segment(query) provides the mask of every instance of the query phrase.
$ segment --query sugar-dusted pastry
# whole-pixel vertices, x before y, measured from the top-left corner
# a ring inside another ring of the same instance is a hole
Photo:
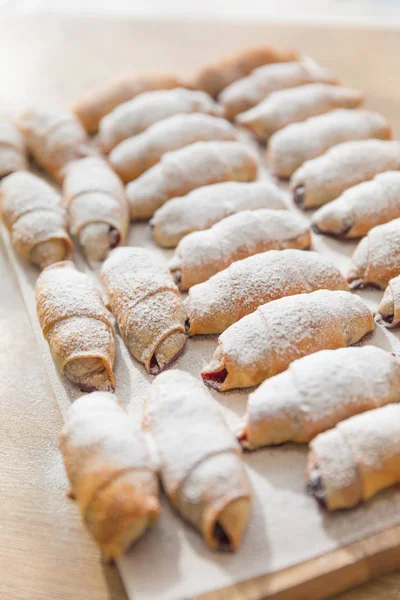
[[[265,46],[256,46],[239,51],[227,57],[222,58],[215,62],[205,66],[196,73],[192,82],[193,87],[204,90],[216,98],[222,90],[235,81],[248,75],[256,68],[266,64],[291,61],[296,61],[299,55],[298,52],[292,49],[263,45]]]
[[[134,74],[120,77],[96,89],[91,89],[80,96],[72,106],[72,110],[80,120],[87,131],[92,134],[96,132],[101,119],[119,105],[128,101],[140,94],[151,91],[166,89],[170,89],[183,86],[182,82],[177,76],[166,73],[149,73],[147,74]]]
[[[389,170],[400,170],[400,142],[371,139],[372,140],[352,141],[345,142],[334,147],[321,156],[306,162],[293,174],[290,184],[293,191],[294,201],[299,207],[304,209],[315,208],[338,198],[345,190],[362,182],[370,180],[378,174]]]
[[[212,276],[228,267],[235,261],[269,250],[280,250],[291,248],[304,250],[311,246],[311,234],[308,221],[293,212],[267,209],[260,209],[252,211],[247,210],[230,216],[217,223],[207,230],[192,233],[181,240],[178,245],[175,253],[168,266],[182,292],[195,285],[204,282]]]
[[[306,84],[319,82],[332,84],[336,83],[336,79],[325,69],[312,60],[306,58],[300,61],[296,61],[264,65],[252,71],[248,76],[236,81],[224,89],[220,95],[219,100],[224,108],[225,118],[232,119],[238,114],[247,111],[265,99],[270,93],[284,89],[301,86]]]
[[[28,163],[26,153],[25,141],[23,135],[11,120],[0,116],[0,178],[8,175],[14,172],[28,169]]]
[[[183,237],[195,231],[209,229],[212,225],[230,215],[247,210],[254,210],[264,208],[279,210],[286,208],[282,193],[276,185],[268,180],[247,183],[233,182],[220,183],[201,187],[184,196],[172,199],[155,212],[150,224],[153,228],[154,237],[157,243],[164,247],[175,247]]]
[[[373,180],[363,182],[348,189],[339,197],[321,208],[313,215],[312,222],[313,227],[316,232],[343,238],[356,238],[365,236],[374,227],[400,217],[400,171],[388,171],[375,176]]]
[[[238,181],[245,182],[254,180],[257,176],[258,162],[256,155],[243,144],[239,142],[208,141],[210,142],[198,142],[164,155],[160,162],[127,186],[127,194],[132,220],[149,219],[157,209],[170,199],[179,196],[183,196],[195,189],[203,186],[226,181]]]
[[[55,180],[60,183],[64,176],[66,167],[71,161],[76,160],[85,156],[95,154],[95,150],[91,147],[83,126],[73,113],[65,111],[55,111],[51,112],[37,109],[31,109],[24,112],[19,118],[17,123],[24,135],[27,147],[37,165],[49,174]]]
[[[154,375],[167,368],[182,354],[186,340],[183,308],[178,290],[166,268],[160,261],[156,254],[145,248],[133,247],[126,247],[113,250],[102,266],[101,278],[107,292],[110,305],[125,344],[136,359],[145,365],[147,371]]]
[[[96,390],[114,390],[114,379],[113,368],[115,352],[114,332],[109,313],[105,306],[100,292],[88,276],[76,270],[73,262],[65,261],[47,267],[38,278],[36,285],[36,306],[38,318],[43,334],[49,345],[54,362],[59,371],[79,387],[82,391],[89,392]]]
[[[249,516],[251,500],[251,490],[238,444],[224,420],[221,409],[197,378],[184,371],[172,370],[158,376],[150,388],[144,410],[144,428],[151,434],[158,449],[160,458],[160,472],[163,488],[171,503],[181,516],[195,527],[201,534],[205,542],[211,549],[221,551],[235,551],[239,548]]]
[[[113,168],[125,182],[134,180],[147,170],[159,162],[165,153],[179,149],[199,141],[233,141],[237,139],[237,130],[224,119],[201,113],[192,114],[181,114],[169,117],[155,123],[139,135],[127,139],[118,144],[110,153],[109,160]]]
[[[400,404],[392,404],[360,414],[340,423],[333,429],[317,436],[310,444],[306,474],[307,490],[318,502],[321,507],[331,510],[350,508],[370,498],[382,490],[400,482]]]
[[[221,333],[230,326],[262,305],[282,297],[311,292],[320,289],[349,290],[345,279],[338,269],[326,258],[315,252],[304,252],[300,250],[288,249],[286,250],[271,250],[235,262],[226,269],[216,274],[206,281],[192,287],[184,304],[186,319],[185,324],[189,335],[210,334]]]
[[[242,430],[239,436],[242,446],[252,450],[264,446],[277,445],[287,442],[305,443],[310,441],[325,430],[333,428],[337,423],[355,415],[400,400],[400,358],[375,346],[353,347],[334,350],[323,350],[297,360],[290,364],[287,370],[267,380],[254,392],[250,394]]]
[[[156,470],[152,460],[145,435],[140,428],[132,423],[128,415],[113,395],[106,392],[96,392],[81,397],[74,402],[69,411],[68,417],[59,437],[60,447],[71,488],[70,495],[78,502],[83,522],[101,549],[105,559],[110,560],[118,558],[134,544],[158,518],[160,510],[158,496],[158,484]]]
[[[390,328],[398,327],[400,323],[400,275],[390,280],[378,308],[378,315],[385,325]]]
[[[334,349],[352,345],[374,330],[373,314],[367,304],[357,296],[345,291],[318,290],[314,292],[281,298],[261,306],[254,312],[244,317],[221,334],[218,339],[218,346],[209,365],[204,368],[201,374],[205,383],[220,391],[253,386],[285,370],[294,360],[323,349]]]
[[[69,224],[72,235],[77,236],[88,261],[101,261],[105,259],[109,251],[119,245],[124,244],[129,223],[129,209],[123,185],[119,178],[101,157],[86,157],[70,164],[67,169],[63,184],[63,194],[68,207]]]
[[[73,251],[72,243],[67,232],[67,224],[66,211],[59,193],[51,186],[40,178],[26,171],[20,171],[7,176],[0,184],[0,205],[2,218],[9,231],[12,244],[16,252],[25,259],[38,266],[42,269],[51,264],[70,257]]]
[[[354,252],[347,275],[347,279],[351,288],[362,288],[368,286],[376,287],[382,289],[386,288],[390,280],[400,274],[400,217],[384,224],[374,227],[359,243]]]
[[[270,138],[267,153],[267,159],[272,170],[275,175],[282,178],[287,178],[305,162],[321,155],[332,147],[345,142],[355,140],[365,140],[373,138],[386,140],[392,137],[391,127],[385,117],[377,113],[362,109],[337,109],[324,114],[312,117],[302,122],[291,124],[278,131]]]
[[[100,121],[99,130],[99,142],[103,152],[109,152],[118,144],[124,140],[141,133],[155,123],[172,116],[184,113],[200,113],[209,114],[217,117],[222,116],[222,108],[205,92],[180,88],[176,88],[169,90],[161,90],[144,93],[117,107]]]
[[[260,139],[268,140],[273,133],[292,123],[303,121],[313,116],[323,114],[338,108],[356,108],[362,103],[364,96],[360,91],[339,86],[321,83],[315,83],[287,89],[271,93],[267,98],[253,108],[237,116],[236,120],[238,124],[245,126],[255,133]]]

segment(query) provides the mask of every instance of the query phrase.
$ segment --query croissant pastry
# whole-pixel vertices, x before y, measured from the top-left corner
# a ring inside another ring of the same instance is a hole
[[[400,323],[400,275],[390,280],[378,308],[378,317],[380,317],[385,325],[389,328],[396,328]]]
[[[137,247],[117,248],[110,253],[101,270],[101,277],[109,298],[110,306],[118,324],[121,335],[126,345],[134,357],[143,364],[150,373],[155,375],[172,364],[182,354],[186,340],[183,309],[178,290],[166,268],[159,261],[157,256],[149,250]]]
[[[305,253],[301,250],[288,249],[278,251],[272,250],[255,255],[233,263],[226,269],[212,276],[209,280],[194,286],[189,291],[189,295],[184,304],[186,316],[186,328],[189,335],[210,334],[217,334],[222,332],[234,323],[255,310],[262,305],[282,297],[311,292],[320,289],[347,290],[348,286],[340,271],[329,261],[322,256],[314,252]]]
[[[337,109],[324,114],[312,117],[302,122],[289,125],[273,134],[269,142],[267,154],[268,161],[274,174],[281,178],[288,178],[304,163],[323,154],[332,147],[345,142],[355,140],[364,140],[375,138],[386,140],[392,137],[391,127],[386,119],[381,114],[361,109]]]
[[[192,113],[175,115],[157,122],[140,134],[124,140],[113,149],[109,156],[109,162],[124,182],[132,181],[159,162],[165,153],[179,149],[199,141],[233,141],[237,139],[236,129],[224,119],[205,114]]]
[[[87,131],[91,134],[96,133],[101,119],[119,105],[132,99],[142,93],[152,91],[164,89],[170,89],[183,86],[183,84],[179,78],[171,74],[151,73],[138,75],[134,74],[120,77],[99,88],[88,91],[81,95],[73,105],[72,110],[77,116]]]
[[[36,163],[56,181],[60,183],[64,176],[66,166],[72,161],[96,152],[90,145],[85,131],[78,119],[70,112],[46,112],[34,109],[29,109],[18,118],[18,125],[25,137],[27,146]]]
[[[123,185],[119,178],[102,158],[94,157],[87,157],[71,163],[67,169],[63,184],[63,192],[68,208],[71,235],[77,236],[84,253],[89,262],[104,260],[110,250],[121,244],[124,244],[129,224],[129,209]]]
[[[83,521],[96,542],[100,547],[105,558],[111,560],[116,559],[131,547],[157,519],[159,514],[158,486],[157,477],[146,442],[145,436],[138,426],[134,426],[126,412],[112,394],[105,392],[96,392],[81,397],[75,401],[71,407],[65,424],[60,435],[60,448],[63,455],[65,467],[71,486],[71,494],[78,503]]]
[[[151,433],[160,455],[160,473],[163,487],[173,507],[200,532],[205,542],[212,550],[233,551],[238,550],[249,517],[251,498],[251,492],[239,446],[224,420],[220,408],[197,379],[184,371],[170,370],[156,378],[150,389],[144,410],[144,428]]]
[[[168,200],[177,196],[182,196],[197,188],[207,185],[227,181],[238,181],[245,182],[254,180],[257,176],[258,162],[256,155],[243,144],[235,142],[211,141],[209,142],[199,142],[166,154],[159,163],[150,169],[136,180],[129,183],[126,189],[130,208],[131,220],[148,219]]]
[[[400,143],[396,141],[373,140],[351,141],[335,146],[321,156],[306,162],[300,168],[296,170],[291,179],[291,186],[295,202],[299,207],[304,209],[315,208],[338,198],[345,190],[362,182],[370,180],[381,172],[400,169]]]
[[[313,215],[312,222],[313,228],[316,232],[348,239],[366,236],[373,227],[400,217],[400,172],[394,171],[388,171],[375,176],[373,180],[361,183],[348,189],[339,197],[321,208]]]
[[[339,422],[360,413],[400,400],[400,360],[392,354],[374,346],[355,347],[333,350],[323,350],[294,361],[287,370],[267,380],[255,391],[249,397],[243,429],[239,436],[242,446],[252,450],[263,446],[276,445],[286,442],[307,443],[324,431],[332,428]]]
[[[108,153],[118,144],[124,140],[141,133],[153,124],[171,116],[183,113],[202,113],[217,116],[222,116],[222,109],[209,95],[201,91],[194,91],[183,88],[155,91],[144,93],[117,107],[100,121],[99,130],[99,142],[103,152]]]
[[[390,280],[400,274],[400,218],[373,228],[369,232],[359,243],[354,252],[347,275],[347,280],[352,288],[362,288],[368,286],[376,287],[382,289],[386,288]]]
[[[400,482],[400,404],[391,404],[353,417],[339,424],[333,429],[317,436],[310,444],[306,476],[308,493],[312,494],[321,506],[331,511],[346,508],[350,508],[370,498],[382,490]]]
[[[237,115],[250,109],[265,99],[270,93],[284,89],[301,86],[306,84],[319,82],[335,84],[336,80],[328,71],[310,59],[265,65],[253,70],[248,76],[236,81],[224,89],[220,95],[219,100],[224,108],[224,114],[227,119],[232,119]]]
[[[183,237],[193,232],[208,229],[214,224],[228,216],[247,210],[253,210],[265,208],[282,210],[286,208],[281,191],[276,185],[268,181],[250,183],[228,182],[201,187],[184,196],[172,199],[155,212],[150,224],[153,228],[154,237],[157,243],[164,247],[175,247]]]
[[[311,235],[308,222],[296,213],[278,210],[260,209],[261,210],[245,211],[230,216],[217,223],[207,230],[192,233],[181,240],[169,265],[170,270],[180,289],[184,291],[197,284],[204,282],[212,276],[228,267],[235,261],[269,250],[282,250],[288,248],[307,250],[311,245]]]
[[[256,68],[266,64],[282,62],[293,61],[298,58],[298,52],[294,50],[286,48],[281,48],[266,45],[262,46],[257,46],[243,50],[214,62],[200,69],[193,79],[193,87],[204,90],[214,97],[217,97],[222,90],[235,81],[248,75]]]
[[[0,178],[4,177],[14,172],[28,169],[28,163],[26,153],[25,142],[23,136],[17,127],[9,120],[3,117],[0,117]]]
[[[2,218],[10,233],[11,241],[16,252],[25,259],[38,266],[42,269],[51,264],[70,257],[73,251],[72,243],[67,233],[67,227],[66,212],[59,194],[48,184],[38,177],[26,171],[20,171],[7,176],[0,185],[0,201]]]
[[[337,108],[356,108],[363,102],[364,96],[360,91],[335,85],[320,83],[314,83],[282,90],[272,93],[264,100],[253,108],[237,116],[235,122],[248,128],[262,140],[268,140],[271,135],[289,124],[305,120],[310,117],[326,113]]]
[[[314,292],[281,298],[260,306],[256,311],[244,317],[221,334],[218,339],[218,346],[209,365],[201,373],[206,384],[220,391],[253,386],[285,370],[294,360],[323,349],[335,349],[354,344],[374,330],[373,314],[366,303],[359,297],[345,291],[318,290]]]
[[[111,391],[115,387],[113,368],[115,353],[114,331],[110,318],[99,291],[88,276],[76,270],[72,262],[64,261],[47,267],[38,278],[36,286],[36,307],[39,322],[44,336],[49,345],[54,362],[59,371],[85,392],[97,390]]]

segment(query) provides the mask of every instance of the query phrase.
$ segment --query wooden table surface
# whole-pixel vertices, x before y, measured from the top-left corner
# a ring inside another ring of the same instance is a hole
[[[16,600],[123,600],[126,596],[116,568],[101,564],[97,550],[81,525],[76,507],[65,495],[66,481],[58,449],[57,434],[63,422],[50,386],[13,277],[2,254],[0,260],[0,334],[2,342],[0,353],[0,598]],[[397,59],[400,49],[400,32],[376,30],[293,28],[275,26],[202,24],[188,26],[197,63],[236,46],[269,39],[295,45],[338,72],[344,81],[368,91],[370,106],[380,110],[392,121],[396,132],[400,134],[400,86],[397,75]],[[82,87],[83,81],[73,75],[80,54],[70,41],[85,38],[90,47],[90,36],[113,41],[114,51],[124,57],[124,45],[132,34],[132,24],[118,25],[118,35],[112,36],[114,23],[94,25],[67,22],[54,29],[54,22],[43,19],[13,29],[3,23],[0,33],[2,92],[4,102],[12,109],[27,103],[25,84],[31,101],[37,101],[42,91],[31,86],[38,68],[53,69],[48,94],[55,103],[65,94],[68,101]],[[171,48],[163,56],[163,67],[178,61],[183,71],[194,65],[181,49],[176,24],[149,24],[135,28],[144,66],[149,67],[160,48],[148,49],[148,36],[171,39]],[[336,600],[397,600],[400,596],[400,575],[394,574],[336,597]],[[236,586],[231,600],[259,599],[263,580]],[[57,60],[64,53],[67,57],[61,74],[56,71]],[[4,43],[16,59],[12,61],[4,52]],[[107,61],[107,51],[102,47],[99,54]],[[88,72],[87,79],[95,79],[96,72]],[[140,66],[138,56],[132,61]]]

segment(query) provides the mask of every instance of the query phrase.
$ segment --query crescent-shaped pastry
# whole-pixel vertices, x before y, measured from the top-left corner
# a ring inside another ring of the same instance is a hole
[[[312,117],[302,122],[291,124],[278,131],[270,138],[267,153],[267,159],[274,174],[281,178],[288,178],[304,163],[323,154],[332,147],[348,141],[359,140],[365,140],[375,138],[385,140],[392,138],[392,131],[387,119],[378,113],[362,109],[337,109],[324,114]]]
[[[56,366],[62,374],[79,386],[82,391],[89,392],[96,390],[112,391],[115,385],[113,370],[115,351],[114,332],[109,313],[105,306],[100,293],[88,276],[76,270],[73,262],[65,261],[47,267],[38,278],[36,285],[36,306],[38,318],[44,337],[48,343]]]
[[[124,140],[111,151],[109,159],[111,165],[125,183],[134,180],[147,170],[159,162],[164,154],[184,147],[199,141],[234,141],[238,138],[236,129],[224,119],[205,114],[195,113],[175,115],[157,122],[140,134]]]
[[[169,263],[169,267],[180,289],[184,292],[194,285],[204,282],[212,276],[228,267],[235,261],[269,250],[280,250],[291,248],[304,250],[311,246],[311,234],[308,222],[299,215],[293,212],[276,210],[262,209],[251,211],[246,210],[230,216],[217,223],[207,230],[192,233],[181,240],[178,245],[175,254]]]
[[[345,279],[338,269],[328,260],[315,252],[305,252],[301,250],[288,249],[279,251],[272,250],[255,255],[233,263],[226,269],[216,274],[206,281],[191,288],[188,297],[184,303],[186,318],[185,324],[189,335],[212,334],[221,333],[230,326],[262,305],[285,296],[312,292],[319,289],[340,290],[349,290]]]
[[[390,328],[398,327],[400,323],[400,275],[390,280],[378,308],[378,315],[382,320],[384,325]]]
[[[347,239],[363,237],[374,227],[400,217],[400,171],[388,171],[375,176],[373,180],[361,183],[348,189],[339,197],[321,208],[313,215],[312,222],[313,228],[316,232]]]
[[[321,83],[313,83],[307,85],[281,90],[271,94],[259,104],[236,117],[236,122],[248,128],[262,140],[268,140],[272,134],[292,123],[303,121],[313,116],[323,114],[338,108],[356,108],[363,102],[364,96],[360,91],[339,86]]]
[[[154,237],[156,242],[163,247],[175,247],[181,239],[190,233],[207,229],[219,221],[233,214],[247,210],[253,210],[265,208],[276,210],[286,209],[282,193],[276,185],[269,181],[261,181],[248,183],[232,182],[220,183],[201,187],[184,196],[172,199],[155,212],[150,224],[153,228]]]
[[[376,287],[382,289],[386,288],[390,280],[400,274],[400,218],[373,228],[369,232],[359,243],[354,252],[347,275],[347,280],[352,288],[362,288],[368,286]]]
[[[4,177],[14,172],[28,169],[28,163],[26,153],[25,141],[23,135],[12,121],[4,117],[0,117],[0,178]]]
[[[70,162],[86,156],[95,154],[94,148],[90,147],[88,137],[82,125],[72,112],[47,112],[35,109],[31,109],[24,112],[19,118],[17,123],[24,135],[27,146],[36,163],[40,167],[60,184],[64,176],[66,167]]]
[[[123,340],[134,357],[143,364],[150,373],[155,375],[172,364],[182,353],[186,340],[183,308],[178,289],[174,283],[167,269],[153,252],[144,248],[134,247],[114,249],[103,265],[101,271],[101,278],[107,292],[111,308],[117,322]]]
[[[102,119],[99,126],[99,141],[101,149],[108,154],[115,146],[124,140],[141,133],[155,123],[171,116],[184,113],[202,113],[217,116],[222,116],[222,109],[209,95],[201,91],[195,91],[182,88],[177,88],[169,90],[161,90],[144,93],[127,102],[120,105]]]
[[[367,304],[357,296],[345,291],[318,290],[314,292],[281,298],[261,306],[254,312],[246,316],[223,332],[218,339],[218,346],[209,365],[203,369],[201,374],[206,384],[220,391],[253,386],[287,369],[290,363],[297,359],[320,350],[340,348],[354,344],[375,329],[373,315]]]
[[[166,89],[170,89],[183,86],[182,81],[176,76],[171,74],[155,73],[135,75],[134,74],[120,77],[96,89],[89,90],[80,96],[72,106],[72,110],[77,116],[87,131],[92,134],[97,132],[99,124],[101,119],[119,105],[124,103],[145,92]]]
[[[42,269],[51,264],[70,257],[73,251],[72,243],[67,232],[67,224],[66,211],[61,198],[57,191],[42,179],[26,171],[20,171],[7,176],[0,184],[0,202],[2,219],[9,231],[13,247],[19,255]]]
[[[267,380],[254,392],[250,394],[242,431],[239,436],[242,446],[251,450],[264,446],[277,445],[287,442],[305,443],[310,441],[323,431],[333,428],[337,423],[355,415],[400,400],[400,359],[392,354],[374,346],[355,347],[333,350],[323,350],[297,360],[290,364],[287,370]]]
[[[208,141],[210,142],[198,142],[164,155],[160,162],[142,175],[136,180],[129,183],[126,189],[130,210],[131,220],[150,219],[155,211],[172,198],[185,195],[195,189],[203,186],[226,181],[238,181],[245,182],[254,180],[257,176],[258,162],[256,155],[243,144],[239,142]]]
[[[278,48],[273,46],[265,45],[245,49],[201,68],[196,74],[192,82],[193,87],[204,90],[214,97],[217,97],[222,90],[235,81],[248,75],[256,68],[266,64],[291,61],[295,61],[299,56],[297,51],[286,48]]]
[[[285,89],[318,82],[332,84],[336,83],[336,79],[325,69],[310,59],[266,65],[257,68],[247,76],[235,82],[223,90],[218,99],[224,108],[224,114],[227,119],[232,119],[237,115],[252,108],[261,102],[271,93]]]
[[[124,244],[129,224],[129,209],[123,184],[118,177],[103,159],[98,157],[88,157],[71,163],[67,169],[63,184],[63,192],[68,208],[70,230],[72,235],[77,236],[88,261],[101,261],[105,259],[109,251],[119,245]]]
[[[145,404],[144,417],[144,427],[152,436],[160,454],[160,473],[163,487],[173,507],[201,533],[206,544],[213,550],[234,551],[238,549],[248,520],[251,501],[251,489],[241,457],[240,447],[225,422],[220,408],[208,393],[201,382],[188,373],[177,370],[171,370],[157,377],[151,387]]]
[[[71,485],[71,496],[78,502],[83,522],[101,549],[105,559],[110,560],[118,558],[134,544],[158,518],[160,510],[158,496],[158,484],[156,470],[151,458],[145,435],[138,426],[134,426],[126,412],[112,394],[105,392],[95,392],[89,395],[82,396],[73,403],[59,438],[66,471]]]
[[[352,507],[370,498],[382,490],[400,482],[400,404],[391,404],[353,417],[340,423],[333,429],[317,436],[310,444],[306,476],[308,492],[315,497],[320,506],[329,510],[335,510]]]
[[[362,182],[370,180],[381,172],[400,169],[400,142],[396,141],[373,140],[349,141],[334,147],[321,156],[306,162],[293,174],[290,182],[295,203],[302,209],[315,208],[338,198],[345,190]]]

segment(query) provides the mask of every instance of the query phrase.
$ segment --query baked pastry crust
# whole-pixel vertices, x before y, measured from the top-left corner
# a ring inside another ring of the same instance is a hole
[[[28,163],[26,153],[25,141],[23,135],[12,121],[4,117],[0,117],[0,178],[4,177],[14,172],[28,169]]]
[[[399,326],[400,322],[400,276],[397,276],[389,281],[389,282],[378,308],[378,317],[382,320],[383,324],[389,328],[394,328]]]

